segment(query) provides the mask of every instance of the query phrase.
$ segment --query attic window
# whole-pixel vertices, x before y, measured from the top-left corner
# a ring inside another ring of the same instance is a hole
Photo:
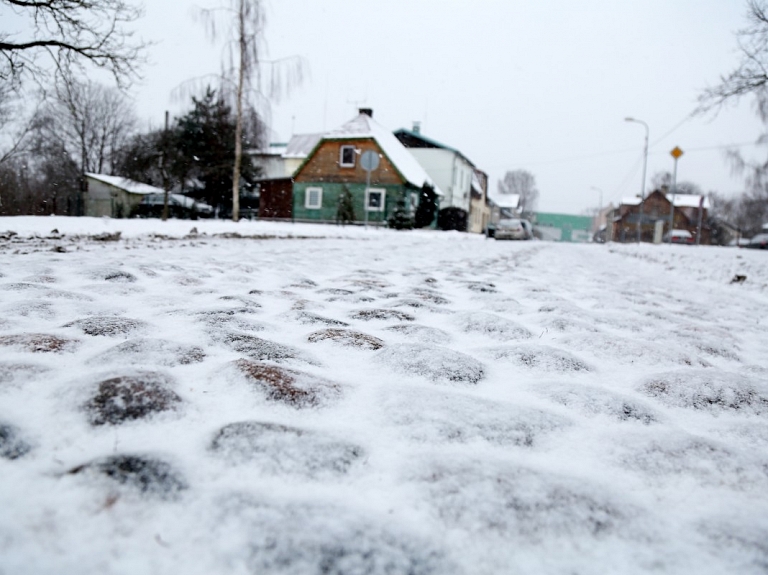
[[[340,147],[340,156],[339,163],[340,167],[355,167],[355,147],[353,146],[346,145]]]

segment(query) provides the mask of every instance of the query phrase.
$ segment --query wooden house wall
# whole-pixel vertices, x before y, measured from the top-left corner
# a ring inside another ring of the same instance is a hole
[[[371,173],[371,186],[390,185],[400,185],[405,183],[391,162],[384,155],[374,140],[368,139],[347,139],[322,141],[314,153],[294,177],[294,181],[298,183],[345,183],[350,184],[366,182],[367,173],[360,165],[360,160],[362,153],[369,150],[381,155],[379,167]],[[341,146],[352,145],[361,152],[356,155],[355,167],[343,167],[339,165]]]
[[[260,192],[259,205],[259,218],[290,219],[293,215],[293,184],[291,178],[280,178],[282,179],[266,180],[259,183]]]
[[[339,207],[341,195],[346,190],[350,192],[355,217],[354,221],[361,223],[365,221],[365,213],[364,208],[366,183],[328,183],[315,181],[309,183],[295,182],[293,189],[293,213],[295,221],[309,221],[336,222],[338,218]],[[384,211],[368,211],[368,222],[372,224],[386,222],[396,206],[396,202],[403,194],[418,193],[398,184],[381,185],[372,183],[371,188],[385,189]],[[307,187],[322,187],[322,206],[318,209],[309,209],[305,208],[306,192]]]

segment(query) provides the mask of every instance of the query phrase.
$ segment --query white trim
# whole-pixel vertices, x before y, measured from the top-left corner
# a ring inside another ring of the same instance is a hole
[[[365,195],[365,207],[366,211],[373,212],[385,212],[386,193],[386,189],[380,188],[367,188]],[[380,206],[376,207],[370,207],[370,197],[371,193],[380,194],[381,198]]]
[[[356,150],[354,145],[341,145],[339,153],[339,167],[355,167],[355,154]],[[352,163],[344,163],[344,152],[347,148],[352,150]]]
[[[323,191],[322,187],[307,187],[305,190],[305,209],[320,209],[322,206],[322,199]],[[310,201],[313,192],[317,192],[317,203],[311,203]]]

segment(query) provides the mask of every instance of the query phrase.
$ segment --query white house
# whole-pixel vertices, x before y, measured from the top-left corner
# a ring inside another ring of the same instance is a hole
[[[440,209],[455,208],[463,211],[467,218],[467,227],[474,220],[470,216],[472,201],[472,184],[476,169],[473,163],[459,151],[422,135],[419,123],[415,123],[412,130],[400,129],[394,133],[397,138],[412,154],[434,182],[442,191],[444,195],[440,204]],[[488,190],[482,190],[483,196]]]

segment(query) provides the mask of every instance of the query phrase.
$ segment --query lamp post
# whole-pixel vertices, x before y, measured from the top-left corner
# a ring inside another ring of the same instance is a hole
[[[602,218],[602,213],[601,215],[603,203],[603,193],[602,189],[593,186],[589,189],[599,192],[599,206],[597,214],[597,227],[596,232],[599,232]]]
[[[637,240],[639,244],[641,240],[641,225],[644,205],[646,172],[647,168],[648,147],[649,137],[649,125],[643,121],[628,116],[624,121],[638,123],[643,125],[646,133],[645,136],[644,155],[643,172],[641,186],[641,200],[638,217],[637,228]]]

